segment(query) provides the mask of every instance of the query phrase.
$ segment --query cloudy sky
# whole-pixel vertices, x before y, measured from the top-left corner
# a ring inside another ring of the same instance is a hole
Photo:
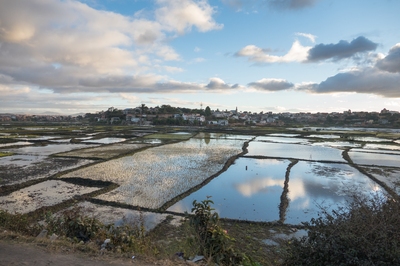
[[[135,107],[143,103],[152,107],[164,104],[183,107],[196,108],[209,106],[213,109],[230,110],[237,108],[241,111],[263,112],[340,112],[350,109],[354,111],[379,111],[383,108],[400,111],[400,1],[396,0],[31,0],[0,0],[0,113],[9,112],[42,113],[51,111],[66,114],[102,111],[112,106],[120,109]]]

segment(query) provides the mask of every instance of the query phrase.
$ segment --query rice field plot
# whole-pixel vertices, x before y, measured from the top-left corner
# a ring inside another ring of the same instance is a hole
[[[125,144],[119,144],[107,145],[96,147],[65,152],[56,154],[55,156],[67,157],[90,158],[108,159],[140,149],[146,147],[150,146],[150,144],[129,144],[123,143]]]
[[[11,152],[16,154],[33,155],[47,156],[50,155],[57,153],[69,151],[74,150],[78,150],[83,148],[94,147],[99,145],[77,144],[63,143],[61,144],[52,144],[40,146],[28,146],[17,148],[7,149],[8,152]]]
[[[37,155],[27,155],[14,154],[4,157],[0,157],[0,185],[11,185],[37,179],[49,177],[63,171],[73,169],[93,162],[93,160],[70,158],[59,158]]]
[[[170,214],[165,214],[140,211],[108,206],[100,205],[85,201],[77,204],[76,206],[85,216],[94,217],[100,221],[104,224],[112,224],[118,226],[130,225],[133,227],[144,227],[145,232],[149,232],[166,219]],[[182,217],[174,216],[173,223],[174,224],[178,225]]]
[[[278,143],[262,142],[253,141],[249,143],[247,156],[261,156],[279,158],[291,158],[303,160],[331,161],[334,162],[346,162],[342,156],[342,150],[335,148],[320,146],[305,145],[299,144]]]
[[[400,167],[400,155],[394,154],[396,152],[392,150],[391,154],[388,154],[383,151],[376,153],[376,150],[366,150],[360,151],[360,149],[356,150],[350,150],[348,153],[349,156],[354,163],[361,165],[373,166],[396,167]]]
[[[96,139],[91,139],[82,141],[82,143],[89,143],[106,144],[110,144],[114,143],[123,142],[127,140],[124,138],[108,137],[104,137],[106,138]]]
[[[396,168],[392,168],[384,167],[386,168],[378,167],[362,167],[366,172],[374,176],[375,178],[384,183],[390,188],[394,191],[400,196],[400,169]]]
[[[152,139],[167,140],[171,139],[172,140],[185,140],[190,139],[193,135],[192,133],[186,132],[176,132],[172,133],[156,133],[144,136],[143,138],[146,139]]]
[[[120,185],[120,187],[108,193],[98,196],[101,200],[117,202],[142,207],[153,209],[159,208],[167,202],[202,182],[222,169],[229,158],[242,152],[243,141],[211,139],[207,144],[201,139],[191,139],[187,141],[155,147],[139,152],[132,155],[105,162],[71,172],[62,176],[64,178],[75,177],[114,182]]]
[[[77,195],[83,195],[99,189],[97,188],[81,186],[67,183],[60,180],[49,180],[16,191],[6,196],[0,197],[0,209],[5,210],[11,213],[20,213],[22,214],[30,212],[45,206],[52,206],[72,198]]]
[[[284,143],[303,144],[309,144],[310,142],[308,139],[292,137],[287,137],[269,136],[257,136],[254,141],[265,142]]]
[[[200,132],[198,134],[193,137],[195,138],[208,140],[206,139],[227,139],[246,140],[251,140],[256,137],[252,135],[242,135],[234,134],[218,133]]]
[[[341,206],[344,206],[346,201],[351,201],[351,196],[355,193],[367,196],[383,195],[384,191],[379,185],[357,170],[346,164],[336,164],[299,161],[291,170],[288,186],[288,205],[285,214],[284,222],[291,224],[299,224],[302,222],[308,221],[312,218],[318,217],[318,212],[321,211],[320,206],[324,208],[329,212]]]

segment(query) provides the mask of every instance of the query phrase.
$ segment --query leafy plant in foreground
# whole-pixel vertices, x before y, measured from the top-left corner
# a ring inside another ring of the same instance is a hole
[[[207,257],[219,265],[252,265],[251,260],[243,254],[236,252],[233,248],[234,239],[228,235],[227,231],[222,229],[219,223],[219,217],[218,215],[210,205],[214,201],[207,199],[200,202],[195,201],[194,199],[192,211],[195,214],[189,218],[190,224],[194,229],[196,233],[196,237],[200,244],[200,252]]]
[[[305,223],[308,227],[308,237],[304,237],[300,240],[292,239],[288,246],[287,255],[284,259],[284,265],[400,265],[400,203],[396,200],[391,198],[373,197],[371,200],[361,196],[354,196],[352,202],[350,202],[346,208],[341,208],[331,213],[324,211],[320,217],[316,219],[312,219],[310,223]]]

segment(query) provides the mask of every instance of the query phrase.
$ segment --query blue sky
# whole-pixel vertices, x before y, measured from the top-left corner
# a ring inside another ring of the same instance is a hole
[[[213,109],[264,112],[340,112],[350,109],[354,111],[379,111],[386,108],[400,112],[400,1],[394,0],[99,0],[0,0],[0,113],[9,112],[42,113],[51,111],[66,114],[93,112],[104,110],[112,106],[121,109],[138,106],[143,103],[148,106],[167,105],[194,108],[209,106]]]

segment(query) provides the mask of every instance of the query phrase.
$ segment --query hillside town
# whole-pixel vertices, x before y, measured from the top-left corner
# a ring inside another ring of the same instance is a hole
[[[177,107],[173,107],[169,105],[165,105],[154,107],[148,107],[144,104],[134,108],[119,109],[111,107],[104,111],[75,115],[60,115],[50,114],[46,115],[14,114],[0,114],[0,122],[82,122],[115,125],[141,125],[145,126],[158,125],[181,125],[210,126],[290,126],[294,125],[311,126],[342,126],[365,127],[400,127],[400,113],[397,111],[391,111],[384,108],[379,112],[365,112],[363,111],[353,112],[349,110],[342,112],[333,112],[329,113],[321,112],[314,113],[306,112],[293,113],[289,112],[276,113],[270,112],[262,112],[258,113],[249,111],[229,110],[211,110],[208,106],[204,109],[193,109]]]

